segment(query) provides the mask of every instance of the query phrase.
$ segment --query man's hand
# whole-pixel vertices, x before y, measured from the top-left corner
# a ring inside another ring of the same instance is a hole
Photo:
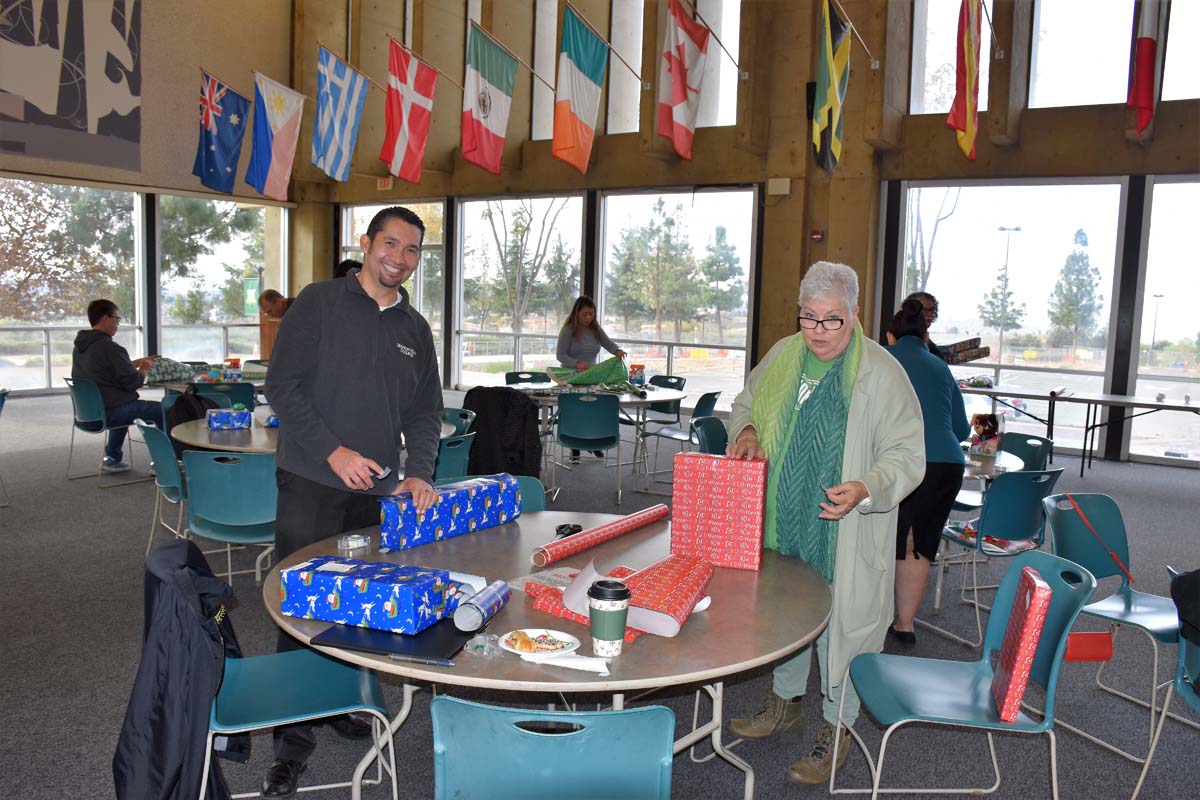
[[[819,504],[822,511],[819,515],[820,519],[833,520],[841,520],[861,502],[869,496],[869,492],[865,484],[859,481],[848,481],[826,489],[826,496],[829,501]]]
[[[417,512],[423,512],[433,506],[437,499],[437,494],[431,485],[421,478],[407,478],[398,484],[392,494],[411,493]]]
[[[349,448],[339,445],[326,459],[334,473],[338,476],[350,490],[366,490],[373,487],[373,474],[383,473],[383,468],[374,461]]]
[[[139,372],[145,375],[154,361],[158,360],[161,356],[157,355],[150,355],[143,358],[133,360],[132,363]]]
[[[726,455],[733,458],[752,459],[766,459],[766,454],[757,437],[755,428],[747,425],[738,435],[735,440],[727,444]]]

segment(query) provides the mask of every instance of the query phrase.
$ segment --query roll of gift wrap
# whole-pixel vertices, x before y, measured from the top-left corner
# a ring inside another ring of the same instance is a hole
[[[480,629],[505,606],[511,595],[511,590],[505,581],[497,580],[464,600],[460,603],[453,616],[455,626],[461,631],[470,632]]]
[[[622,518],[544,545],[534,550],[531,557],[532,563],[536,566],[545,566],[565,558],[666,517],[671,512],[665,504],[659,504]]]

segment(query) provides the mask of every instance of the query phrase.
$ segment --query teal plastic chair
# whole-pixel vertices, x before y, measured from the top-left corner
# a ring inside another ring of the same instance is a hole
[[[4,499],[2,503],[0,503],[0,508],[7,507],[10,505],[9,497],[3,481],[2,476],[0,476],[0,493],[2,493]],[[5,388],[0,390],[0,412],[2,412],[10,391],[9,389]]]
[[[621,504],[621,478],[619,404],[617,396],[611,394],[599,395],[585,392],[584,394],[560,394],[558,402],[559,409],[557,431],[557,437],[560,447],[583,451],[607,451],[615,448],[617,452],[616,473],[617,506]],[[554,465],[552,483],[557,487],[557,460]]]
[[[1056,741],[1053,733],[1055,696],[1068,634],[1080,611],[1095,590],[1096,580],[1084,567],[1042,551],[1026,551],[1015,558],[1001,580],[996,597],[996,611],[990,616],[983,650],[977,662],[963,662],[878,653],[861,654],[852,660],[848,672],[864,708],[885,728],[876,765],[859,734],[850,727],[850,732],[864,752],[873,778],[872,797],[898,790],[879,787],[886,751],[893,734],[903,726],[914,722],[986,730],[996,783],[990,788],[954,789],[920,789],[905,787],[903,791],[981,794],[993,791],[1001,785],[993,732],[1034,734],[1048,733],[1050,745],[1052,796],[1058,799]],[[1052,595],[1028,681],[1044,689],[1046,709],[1040,721],[1020,712],[1015,722],[1007,723],[999,718],[991,690],[994,674],[992,659],[1002,646],[1022,569],[1027,566],[1034,568],[1051,588]],[[840,737],[835,737],[834,766],[829,791],[835,791]]]
[[[978,534],[972,537],[964,536],[964,523],[952,522],[943,528],[942,538],[945,543],[965,548],[969,557],[961,563],[963,576],[960,588],[960,600],[975,606],[976,639],[972,641],[920,619],[915,621],[924,627],[970,647],[978,647],[983,641],[981,610],[992,610],[979,601],[979,591],[992,588],[978,584],[978,563],[992,557],[1005,558],[1040,547],[1044,539],[1045,521],[1042,502],[1052,491],[1063,470],[1059,469],[1003,473],[992,481],[979,516],[966,523]],[[940,609],[943,581],[947,559],[943,558],[938,563],[934,608]],[[969,567],[971,575],[970,587],[971,597],[967,597],[967,572]],[[989,537],[1002,542],[1003,546],[988,541]]]
[[[1096,686],[1104,691],[1148,709],[1150,717],[1146,743],[1148,755],[1156,717],[1163,712],[1152,702],[1158,688],[1159,652],[1158,643],[1170,645],[1178,642],[1179,619],[1172,598],[1136,591],[1131,587],[1129,578],[1109,553],[1113,553],[1128,570],[1132,570],[1125,526],[1119,507],[1111,497],[1101,494],[1064,494],[1047,497],[1043,504],[1052,534],[1052,552],[1085,566],[1099,579],[1120,576],[1120,586],[1112,594],[1085,607],[1082,615],[1107,623],[1114,638],[1114,654],[1118,628],[1125,627],[1142,632],[1149,643],[1153,654],[1148,701],[1131,695],[1103,682],[1103,673],[1109,662],[1101,662],[1095,677]],[[1142,763],[1146,758],[1133,755],[1105,740],[1058,719],[1060,726],[1137,763]],[[1097,534],[1092,533],[1074,506],[1079,507]],[[1188,720],[1178,719],[1199,728]]]
[[[522,512],[546,511],[545,488],[539,479],[530,476],[516,475],[522,498]],[[435,480],[435,486],[440,486],[482,476],[462,476],[451,478],[446,478]]]
[[[187,476],[187,532],[211,540],[224,543],[227,563],[226,579],[232,581],[232,575],[247,573],[252,570],[234,571],[232,567],[232,545],[260,545],[264,548],[255,561],[255,582],[260,585],[263,563],[274,550],[275,523],[277,496],[275,454],[185,451],[183,455],[184,468]]]
[[[1018,432],[1006,432],[1001,435],[1000,450],[1018,456],[1024,463],[1024,470],[1045,470],[1053,448],[1053,441],[1047,438]]]
[[[444,408],[442,419],[455,425],[454,436],[460,436],[467,433],[476,417],[476,412],[459,408]]]
[[[511,385],[525,383],[548,383],[552,381],[546,372],[524,371],[512,371],[505,373],[505,377],[506,385]]]
[[[255,406],[255,390],[252,382],[235,382],[233,383],[196,383],[197,394],[217,398],[228,397],[229,407],[240,404],[249,410],[253,410]]]
[[[651,403],[648,407],[648,413],[660,415],[658,417],[648,416],[647,421],[665,424],[673,423],[677,426],[681,425],[680,411],[682,400]],[[648,380],[649,384],[657,387],[682,391],[688,380],[684,377],[669,375],[653,375]]]
[[[668,425],[661,427],[654,431],[642,434],[644,439],[652,437],[656,439],[654,468],[652,472],[647,472],[647,487],[652,476],[659,474],[658,465],[659,448],[663,439],[679,443],[682,449],[690,445],[698,444],[694,428],[690,423],[687,428]],[[693,410],[691,420],[704,417],[711,417],[715,410],[716,402],[720,395],[720,391],[703,393],[698,400]],[[645,441],[642,448],[642,456],[643,470],[648,456]],[[667,483],[670,481],[657,481]]]
[[[71,475],[76,430],[105,437],[110,429],[129,428],[130,426],[109,426],[102,397],[96,383],[90,380],[63,378],[68,387],[73,407],[73,420],[66,473],[67,480],[71,480],[92,477],[91,473]],[[128,480],[100,482],[104,470],[98,468],[95,474],[100,488],[108,488],[145,482],[153,479],[149,476]],[[129,436],[129,463],[133,463],[133,439]]]
[[[1155,750],[1160,739],[1165,718],[1168,713],[1173,693],[1177,694],[1192,711],[1195,715],[1200,716],[1200,693],[1197,688],[1200,678],[1200,646],[1180,636],[1176,674],[1168,685],[1162,708],[1164,713],[1159,715],[1159,721],[1131,800],[1137,800],[1149,768]]]
[[[429,703],[433,727],[435,800],[482,798],[534,800],[558,800],[567,796],[576,800],[667,800],[670,796],[675,724],[674,712],[663,706],[651,706],[615,711],[579,712],[528,710],[490,706],[441,695]]]
[[[157,489],[146,551],[148,556],[158,526],[161,525],[177,537],[184,538],[183,516],[187,497],[186,488],[178,460],[170,439],[162,430],[138,422],[137,426],[141,432],[155,466],[155,481]],[[164,501],[178,506],[178,518],[173,528],[163,517]]]
[[[463,434],[442,438],[439,443],[439,450],[434,475],[435,481],[448,478],[461,478],[467,474],[471,448],[475,437],[474,433]]]
[[[226,736],[353,713],[362,713],[371,716],[377,768],[375,779],[363,783],[381,783],[384,764],[378,755],[386,749],[388,761],[386,768],[391,777],[393,800],[398,798],[393,737],[389,733],[382,688],[372,671],[328,657],[308,648],[253,657],[225,659],[224,674],[217,694],[212,703],[199,798],[204,800],[214,737]],[[353,780],[316,786],[302,787],[300,791],[322,790],[353,786]]]
[[[728,440],[728,434],[724,423],[716,417],[708,416],[698,418],[694,416],[691,421],[691,426],[698,445],[699,452],[716,455],[725,455]]]

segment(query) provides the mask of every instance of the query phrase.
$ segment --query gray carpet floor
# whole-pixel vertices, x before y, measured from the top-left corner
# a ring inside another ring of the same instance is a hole
[[[0,511],[0,543],[4,566],[0,597],[8,621],[0,646],[0,797],[26,800],[112,797],[111,759],[141,651],[143,559],[155,490],[151,482],[101,491],[94,480],[65,481],[70,408],[67,397],[10,399],[0,420],[0,471],[12,503]],[[1200,472],[1188,469],[1100,462],[1080,480],[1075,459],[1062,459],[1061,490],[1107,492],[1120,502],[1130,534],[1133,568],[1139,590],[1167,593],[1166,563],[1186,570],[1200,567],[1195,506],[1200,494]],[[992,778],[983,735],[919,725],[896,735],[890,746],[884,783],[909,786],[987,786]],[[1146,712],[1094,689],[1092,665],[1066,665],[1058,696],[1060,714],[1135,750],[1145,750]],[[1058,731],[1058,771],[1063,800],[1129,797],[1141,767],[1065,731]],[[817,726],[811,721],[803,735],[741,743],[734,749],[755,767],[757,798],[826,797],[827,787],[799,787],[786,781],[785,768],[807,750]],[[663,500],[632,491],[641,480],[626,471],[624,504],[614,505],[613,472],[589,456],[579,468],[562,478],[563,489],[551,509],[627,513]],[[1003,781],[994,798],[1049,798],[1050,763],[1047,736],[1000,735],[996,743]],[[1200,750],[1200,732],[1170,720],[1142,794],[1147,798],[1197,797],[1196,780],[1188,775]],[[434,687],[420,690],[412,716],[396,735],[404,798],[432,797],[432,748],[427,705]],[[675,798],[741,798],[743,774],[722,761],[695,763],[684,753],[675,758],[673,776]],[[276,634],[251,575],[233,579],[238,601],[231,614],[242,646],[249,656],[273,651]],[[1109,669],[1114,684],[1145,697],[1151,654],[1143,636],[1126,631],[1118,636],[1118,655]],[[305,782],[338,780],[347,774],[363,748],[323,728]],[[769,685],[769,668],[737,676],[726,686],[726,718],[753,712]],[[234,791],[254,791],[270,760],[270,739],[258,735],[250,764],[224,766]],[[971,661],[974,651],[920,630],[915,655]],[[681,732],[691,727],[693,687],[679,685],[652,698],[674,709]],[[974,625],[968,607],[948,599],[939,622],[960,632]],[[844,771],[846,785],[865,786],[869,775],[862,754],[855,752]],[[100,459],[100,438],[88,435],[75,443],[83,458],[75,466],[92,467]],[[865,714],[856,727],[876,751],[883,731]],[[809,721],[819,718],[815,668],[805,708]],[[1174,674],[1175,647],[1160,649],[1160,673]],[[513,704],[514,696],[478,693],[464,695],[499,704]],[[388,683],[389,707],[398,707],[402,690]],[[137,444],[135,469],[145,471],[146,450]],[[984,569],[990,579],[1003,572],[1002,560]],[[556,697],[524,696],[529,704],[556,702]],[[364,796],[382,798],[390,793],[373,787]],[[947,587],[956,591],[959,578],[955,570]],[[931,588],[922,616],[930,617]]]

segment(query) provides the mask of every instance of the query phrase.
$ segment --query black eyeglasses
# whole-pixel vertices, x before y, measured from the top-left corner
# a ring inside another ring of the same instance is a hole
[[[800,327],[804,329],[811,330],[815,329],[819,326],[823,329],[829,331],[833,331],[841,329],[846,321],[841,318],[833,317],[820,320],[809,317],[801,317],[799,321]]]
[[[924,309],[924,315],[931,321],[936,320],[939,315],[939,309],[937,303],[932,306]]]
[[[119,315],[115,314],[110,314],[109,316],[116,320],[118,323],[122,321],[123,318]]]

